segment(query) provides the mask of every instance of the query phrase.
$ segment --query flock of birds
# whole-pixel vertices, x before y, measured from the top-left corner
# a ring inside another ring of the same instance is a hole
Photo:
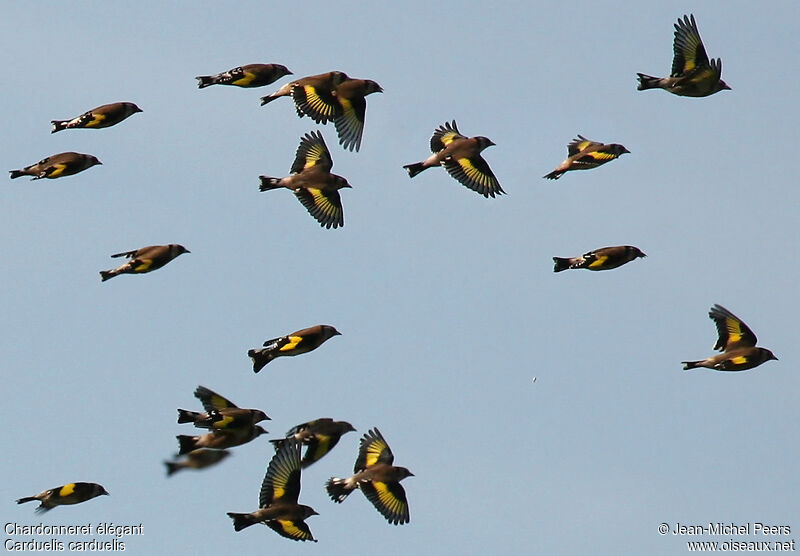
[[[322,418],[296,425],[281,439],[271,440],[276,449],[261,486],[258,509],[249,513],[228,513],[237,532],[256,523],[265,524],[281,535],[294,540],[315,540],[305,520],[318,512],[299,501],[301,470],[318,461],[337,445],[342,435],[355,430],[349,422]],[[239,408],[228,399],[200,385],[193,393],[203,406],[203,413],[178,408],[178,423],[188,423],[210,432],[198,436],[178,435],[180,459],[166,463],[168,476],[184,469],[203,469],[221,462],[230,450],[267,432],[257,423],[270,419],[262,410]],[[360,149],[366,113],[366,96],[383,90],[376,81],[350,78],[340,70],[293,80],[261,99],[262,106],[282,97],[292,97],[299,117],[307,116],[320,125],[333,121],[341,147],[351,151]],[[320,131],[313,131],[302,136],[288,177],[260,176],[260,191],[289,188],[317,222],[327,229],[345,225],[339,189],[351,187],[345,178],[331,173],[333,160]],[[341,502],[354,490],[359,488],[390,524],[409,523],[409,505],[400,481],[414,475],[405,467],[393,466],[394,455],[379,430],[375,427],[362,436],[352,477],[330,478],[325,487],[333,502]],[[425,160],[403,166],[411,178],[429,168],[441,166],[462,185],[487,198],[505,193],[481,152],[494,143],[485,136],[466,137],[452,120],[436,128],[430,140],[431,155]],[[693,14],[679,19],[675,25],[673,66],[669,77],[660,78],[638,73],[639,90],[659,88],[680,96],[705,97],[730,88],[721,78],[722,62],[707,57]],[[708,313],[716,326],[718,339],[713,349],[723,352],[701,360],[682,362],[686,370],[701,367],[723,371],[742,371],[776,358],[770,350],[757,346],[757,337],[745,323],[725,308],[715,304]],[[330,325],[317,325],[266,341],[262,348],[247,351],[256,373],[276,357],[300,355],[316,349],[339,332]],[[568,145],[568,157],[544,178],[557,180],[568,171],[593,169],[630,152],[622,144],[594,142],[580,135]],[[100,272],[103,282],[120,274],[143,274],[160,268],[188,250],[178,243],[145,247],[112,255],[129,259],[117,268]],[[554,272],[570,269],[609,270],[646,256],[638,247],[626,245],[600,248],[575,257],[554,257]],[[280,64],[249,64],[215,75],[197,77],[199,88],[222,84],[247,88],[267,86],[292,72]],[[101,163],[95,156],[66,151],[10,173],[12,179],[22,176],[52,179],[76,174]],[[52,132],[78,128],[95,129],[114,126],[142,109],[130,102],[120,102],[101,106],[72,119],[52,121]],[[39,511],[46,511],[58,505],[79,503],[107,493],[100,484],[75,482],[51,489],[16,502],[40,501]]]

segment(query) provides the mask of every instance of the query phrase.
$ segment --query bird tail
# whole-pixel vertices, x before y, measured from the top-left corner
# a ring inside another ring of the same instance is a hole
[[[22,497],[24,498],[17,499],[15,503],[20,504],[24,503],[39,500],[35,497]]]
[[[175,462],[171,462],[165,461],[164,463],[166,467],[167,471],[167,476],[170,476],[176,472],[182,467],[179,463]]]
[[[415,163],[403,166],[403,168],[407,170],[410,178],[414,177],[426,169],[423,163],[419,162],[420,163]]]
[[[554,265],[554,272],[560,272],[569,269],[571,264],[570,259],[568,258],[553,257]]]
[[[52,120],[51,122],[52,126],[51,133],[55,133],[68,128],[68,124],[70,120],[58,121],[60,120]]]
[[[211,85],[215,84],[216,82],[213,76],[197,76],[196,78],[198,81],[198,88],[202,89]]]
[[[187,423],[194,422],[199,415],[199,413],[186,410],[182,409],[178,409],[178,418],[177,423],[181,424],[182,423]]]
[[[248,355],[253,363],[253,369],[254,373],[257,373],[272,360],[275,359],[271,352],[265,349],[260,349],[256,350],[252,349],[248,351]]]
[[[683,370],[688,370],[700,367],[700,363],[702,363],[702,361],[683,361],[682,364],[684,365]]]
[[[118,273],[113,270],[109,270],[105,271],[100,271],[101,278],[101,282],[103,282],[117,275]]]
[[[551,172],[542,177],[546,179],[556,180],[560,178],[563,174],[565,172],[555,170]]]
[[[227,515],[232,518],[235,531],[239,531],[257,523],[251,514],[245,514],[228,512]]]
[[[279,97],[277,96],[270,95],[262,97],[261,98],[261,106],[265,105]]]
[[[259,190],[262,192],[275,189],[282,187],[280,184],[282,178],[278,178],[266,176],[259,176],[261,183]]]
[[[196,446],[196,438],[188,435],[179,435],[175,438],[177,438],[179,442],[179,450],[178,455],[183,455],[188,453],[194,450]]]
[[[10,172],[10,177],[11,179],[15,179],[20,177],[24,175],[27,175],[21,170],[13,170],[11,171]]]
[[[326,483],[326,491],[332,500],[337,503],[342,503],[353,490],[353,488],[347,486],[347,480],[345,479],[331,477]]]
[[[659,88],[660,78],[655,77],[640,73],[637,74],[639,81],[638,85],[637,90],[645,90],[655,88]]]

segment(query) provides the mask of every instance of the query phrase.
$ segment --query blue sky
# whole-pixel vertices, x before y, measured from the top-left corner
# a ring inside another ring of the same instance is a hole
[[[69,150],[94,154],[105,164],[60,180],[6,182],[0,224],[4,260],[0,338],[5,389],[3,522],[143,524],[145,535],[127,540],[131,553],[262,552],[344,554],[380,551],[390,554],[677,554],[687,539],[657,534],[659,523],[776,523],[800,531],[796,331],[799,193],[793,168],[798,137],[798,3],[664,2],[617,6],[579,1],[561,5],[409,2],[397,9],[359,3],[200,3],[189,5],[47,3],[7,5],[2,20],[2,158],[8,171]],[[298,423],[323,416],[351,422],[358,430],[303,474],[301,500],[321,513],[307,521],[319,544],[293,543],[262,527],[235,533],[225,512],[254,510],[272,447],[262,436],[213,469],[166,478],[162,462],[178,449],[175,435],[193,431],[175,423],[177,407],[192,409],[198,383],[270,415],[270,439]],[[283,63],[299,77],[337,69],[379,82],[386,92],[370,96],[361,152],[344,152],[332,129],[297,117],[288,98],[260,107],[259,99],[287,81],[252,90],[216,86],[198,91],[194,78],[248,63]],[[401,464],[416,474],[404,482],[411,508],[411,524],[390,527],[358,492],[340,506],[328,500],[322,484],[353,469],[360,434],[379,426]],[[340,230],[322,230],[288,190],[258,193],[258,174],[287,175],[301,135],[320,128],[340,174],[354,186],[342,192],[346,225]],[[694,13],[709,57],[721,57],[729,90],[701,100],[636,89],[636,72],[665,76],[672,65],[672,24],[685,13]],[[486,200],[434,168],[410,180],[401,165],[425,159],[432,130],[453,118],[465,135],[487,135],[497,144],[483,153],[508,195]],[[717,336],[706,311],[718,302],[742,318],[781,360],[744,373],[683,372],[679,361],[709,356]],[[245,352],[266,340],[320,322],[343,332],[310,355],[277,360],[255,376]],[[192,251],[157,272],[100,283],[98,271],[116,266],[110,254],[147,245],[180,242]],[[541,178],[566,156],[566,144],[576,135],[625,145],[632,153],[593,171],[568,173],[555,183]],[[38,516],[13,500],[69,481],[99,481],[112,496]],[[552,272],[552,258],[617,244],[635,244],[649,256],[607,273]],[[51,132],[49,123],[116,100],[135,102],[145,111],[110,129]]]

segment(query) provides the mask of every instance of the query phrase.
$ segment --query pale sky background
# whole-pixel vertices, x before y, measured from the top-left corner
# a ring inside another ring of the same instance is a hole
[[[615,4],[579,1],[565,3],[408,2],[393,8],[357,2],[7,3],[0,24],[2,169],[17,169],[64,150],[95,154],[104,164],[62,180],[8,180],[3,190],[0,350],[4,375],[2,521],[26,524],[143,523],[144,536],[125,539],[128,553],[139,554],[683,554],[686,538],[657,534],[660,522],[789,524],[792,535],[735,540],[789,540],[800,537],[797,294],[800,195],[797,178],[800,4],[794,2],[650,2]],[[336,69],[381,83],[386,93],[370,95],[361,152],[343,152],[332,128],[298,118],[288,98],[260,107],[259,99],[288,81],[252,90],[217,86],[198,91],[194,77],[249,63],[283,63],[298,77]],[[226,511],[253,511],[272,448],[268,441],[300,422],[324,416],[351,422],[358,429],[303,474],[300,500],[320,513],[307,521],[318,543],[295,543],[259,526],[235,534]],[[176,425],[176,408],[199,408],[192,394],[198,383],[271,416],[268,435],[239,448],[217,468],[166,478],[162,462],[177,450],[176,434],[195,434],[189,425]],[[323,492],[326,479],[351,473],[361,434],[379,426],[401,464],[417,475],[404,481],[411,509],[410,525],[389,526],[359,492],[337,506]],[[287,175],[301,135],[321,128],[338,173],[354,186],[342,192],[346,227],[322,230],[288,190],[258,193],[258,174]],[[434,168],[410,180],[401,165],[424,159],[433,129],[453,118],[465,135],[487,135],[497,144],[483,153],[508,195],[486,200]],[[662,76],[671,70],[674,21],[693,12],[709,56],[722,58],[729,90],[701,100],[636,89],[636,71]],[[744,373],[683,372],[679,361],[710,356],[717,333],[706,312],[718,302],[742,318],[781,360]],[[343,333],[309,355],[276,360],[255,376],[245,352],[266,340],[317,323],[333,324]],[[174,241],[192,250],[156,273],[101,282],[97,271],[117,266],[111,253]],[[568,173],[555,183],[541,178],[566,157],[566,144],[579,133],[593,140],[623,143],[632,153],[593,171]],[[634,244],[649,255],[614,271],[552,273],[552,258],[617,244]],[[101,482],[112,495],[38,516],[14,499],[72,481]],[[50,123],[117,100],[135,102],[145,111],[110,129],[50,132]]]

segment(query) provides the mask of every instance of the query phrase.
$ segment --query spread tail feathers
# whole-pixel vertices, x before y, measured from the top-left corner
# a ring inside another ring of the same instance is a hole
[[[232,518],[234,526],[235,531],[240,531],[258,522],[249,514],[244,514],[228,512],[227,515]]]
[[[259,176],[261,183],[259,190],[263,192],[281,187],[280,183],[282,178],[277,178],[265,176]]]
[[[345,479],[335,478],[330,478],[326,484],[326,490],[330,497],[335,502],[340,503],[344,501],[353,490],[354,489],[347,488]]]
[[[197,76],[196,78],[198,81],[198,88],[202,89],[209,86],[214,84],[216,82],[212,76]]]
[[[177,438],[179,442],[179,450],[178,455],[183,455],[188,453],[194,450],[195,448],[196,441],[195,437],[190,436],[186,435],[178,435]]]

